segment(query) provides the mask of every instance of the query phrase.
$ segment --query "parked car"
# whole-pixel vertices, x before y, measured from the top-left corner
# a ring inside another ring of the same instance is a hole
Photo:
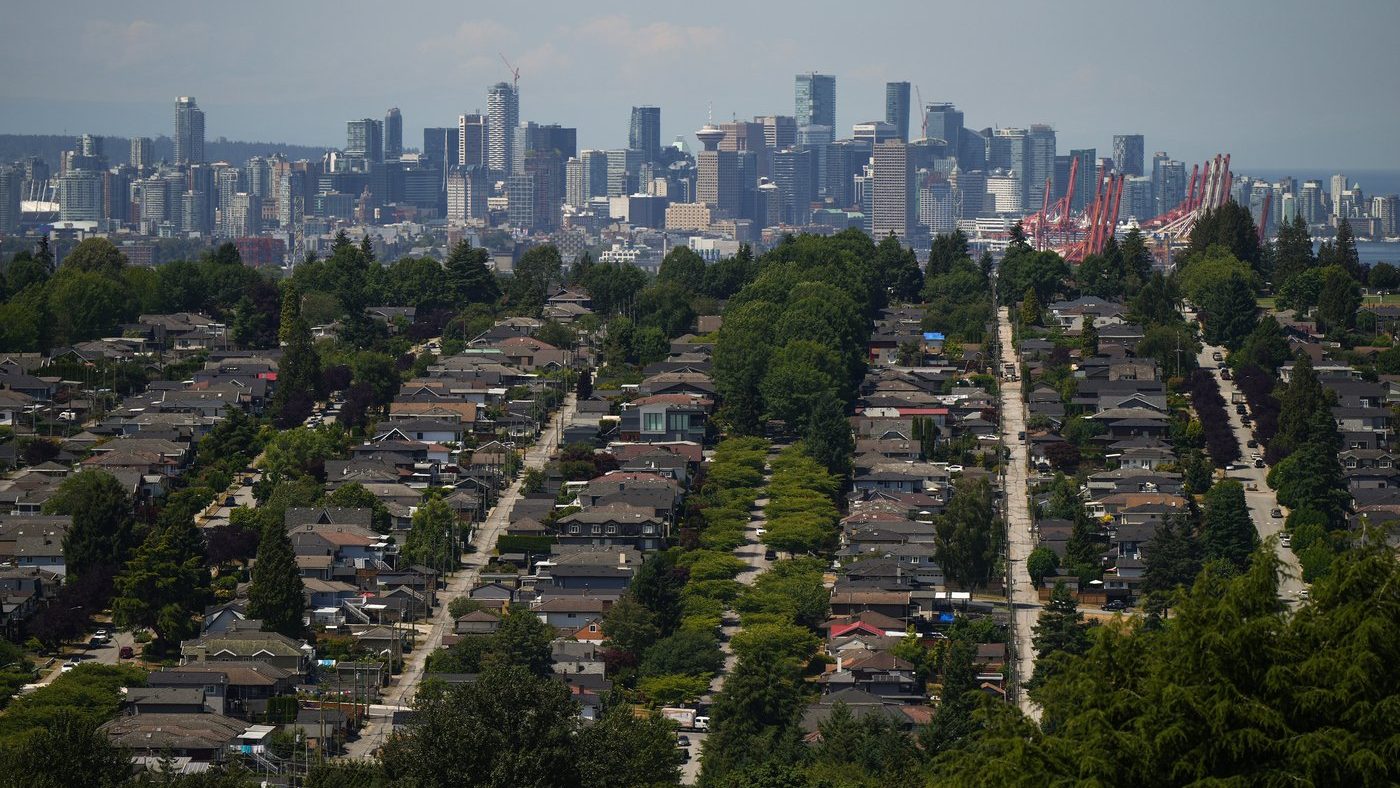
[[[1257,441],[1253,439],[1247,440],[1247,448],[1253,449],[1258,447]]]
[[[1023,442],[1026,440],[1026,432],[1021,430],[1018,434],[1018,441]]]
[[[1280,537],[1280,542],[1282,546],[1287,547],[1291,547],[1291,537],[1288,533],[1283,533]]]
[[[64,673],[68,672],[77,667],[79,663],[74,661],[66,661],[61,666],[61,672]]]
[[[947,470],[949,474],[957,473],[961,473],[964,471],[964,467],[959,464],[951,464],[947,466]]]
[[[1232,378],[1231,373],[1229,369],[1222,366],[1221,371],[1221,378],[1224,380],[1231,380]]]
[[[1223,360],[1223,356],[1221,352],[1217,351],[1212,353],[1212,360],[1218,362]]]
[[[119,651],[119,659],[130,659],[134,657],[134,650],[132,646],[122,646]]]
[[[681,747],[689,747],[691,744],[689,737],[684,735],[680,735],[677,741],[677,745]]]
[[[1121,599],[1114,599],[1109,601],[1101,608],[1106,611],[1122,611],[1127,609],[1127,605],[1125,601]]]
[[[765,560],[769,561],[773,561],[777,560],[777,556],[776,552],[772,549],[766,549],[764,556]]]
[[[104,629],[99,629],[93,634],[98,638],[104,640],[108,639],[109,633]]]
[[[1246,415],[1247,411],[1246,406],[1242,404],[1236,404],[1235,409],[1236,413],[1241,416]]]
[[[1265,464],[1264,460],[1256,458],[1253,463],[1255,468],[1264,468]]]
[[[1270,515],[1273,518],[1282,518],[1283,514],[1279,508],[1275,508],[1271,510]]]

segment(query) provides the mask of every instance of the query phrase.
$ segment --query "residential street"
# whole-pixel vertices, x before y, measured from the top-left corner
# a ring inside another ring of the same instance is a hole
[[[1204,346],[1197,360],[1201,367],[1210,371],[1219,385],[1231,426],[1242,452],[1242,458],[1239,462],[1244,468],[1228,471],[1226,477],[1240,481],[1246,488],[1245,496],[1251,517],[1261,540],[1280,534],[1283,530],[1284,518],[1271,517],[1271,511],[1279,507],[1275,493],[1265,481],[1269,468],[1254,468],[1252,455],[1257,452],[1262,454],[1262,449],[1248,449],[1247,442],[1252,439],[1252,431],[1244,425],[1231,400],[1237,390],[1233,380],[1223,380],[1218,367],[1220,362],[1213,360],[1213,353],[1220,353],[1224,358],[1225,348],[1217,346]],[[1280,543],[1275,546],[1277,554],[1284,567],[1283,575],[1280,579],[1280,598],[1290,602],[1297,600],[1305,587],[1301,579],[1301,568],[1293,551]]]
[[[1040,602],[1027,570],[1027,560],[1035,545],[1029,503],[1027,476],[1028,459],[1026,442],[1019,437],[1025,430],[1025,404],[1020,381],[1003,380],[1000,387],[1001,437],[1010,452],[1004,487],[1007,525],[1009,576],[1013,605],[1012,624],[1017,663],[1017,683],[1018,703],[1025,714],[1038,721],[1041,711],[1021,688],[1031,676],[1034,668],[1033,628],[1040,610]],[[1007,306],[998,310],[998,328],[1002,370],[1009,364],[1020,372]]]
[[[463,568],[448,579],[445,589],[439,591],[439,605],[426,636],[420,624],[416,646],[407,657],[403,671],[385,691],[381,703],[384,707],[384,716],[371,719],[358,738],[347,746],[347,754],[351,757],[364,758],[370,755],[380,746],[391,729],[390,715],[393,708],[407,708],[411,703],[414,689],[422,678],[427,657],[441,645],[444,635],[450,632],[454,622],[447,609],[451,600],[468,592],[478,580],[481,570],[490,557],[499,536],[509,524],[509,514],[520,495],[525,475],[523,471],[514,483],[504,492],[473,537],[477,550],[467,559]],[[571,392],[536,444],[525,452],[524,469],[542,469],[553,454],[563,427],[571,422],[576,406],[576,396]]]

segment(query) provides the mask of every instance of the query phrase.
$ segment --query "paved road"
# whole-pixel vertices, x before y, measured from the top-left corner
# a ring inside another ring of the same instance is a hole
[[[1005,479],[1005,490],[1009,570],[1013,607],[1011,614],[1017,659],[1018,701],[1023,712],[1038,722],[1041,710],[1021,688],[1033,673],[1035,653],[1032,643],[1033,628],[1040,610],[1040,602],[1027,570],[1027,558],[1035,546],[1029,503],[1027,475],[1028,462],[1027,443],[1018,436],[1025,431],[1025,406],[1021,385],[1018,381],[1004,381],[1000,387],[1001,437],[1010,452]],[[998,328],[1002,371],[1008,364],[1020,370],[1007,306],[998,310]]]
[[[1242,452],[1244,469],[1227,471],[1228,478],[1239,480],[1247,486],[1245,496],[1252,520],[1261,540],[1283,533],[1284,519],[1271,517],[1271,511],[1280,508],[1274,490],[1267,485],[1266,478],[1269,468],[1255,468],[1253,454],[1262,453],[1262,449],[1248,449],[1247,444],[1252,438],[1252,431],[1244,425],[1232,402],[1233,395],[1238,391],[1233,380],[1222,380],[1218,367],[1220,363],[1213,358],[1214,353],[1224,354],[1224,348],[1217,346],[1204,346],[1197,360],[1201,367],[1210,371],[1220,386],[1221,396],[1225,399],[1230,424]],[[1297,558],[1292,549],[1279,543],[1275,548],[1283,567],[1280,583],[1280,598],[1293,602],[1305,588]]]
[[[474,540],[477,550],[468,561],[464,569],[451,576],[440,596],[441,603],[431,622],[431,629],[408,656],[403,671],[392,685],[385,690],[381,703],[385,708],[411,705],[413,693],[424,672],[427,656],[440,647],[444,636],[450,632],[453,622],[448,610],[448,604],[453,598],[463,595],[476,584],[483,566],[487,562],[499,536],[509,524],[509,513],[520,496],[524,478],[523,472],[500,498],[482,525],[475,531]],[[570,423],[576,408],[576,396],[570,393],[534,446],[526,451],[524,468],[543,468],[555,451],[562,429]],[[347,756],[359,758],[368,757],[383,743],[391,729],[390,721],[385,717],[372,717],[358,739],[348,745]]]

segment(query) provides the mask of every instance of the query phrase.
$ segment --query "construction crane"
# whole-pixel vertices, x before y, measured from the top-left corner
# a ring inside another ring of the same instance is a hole
[[[518,93],[519,69],[514,67],[506,58],[503,53],[498,53],[501,59],[506,66],[508,70],[512,75],[513,79],[512,87],[515,92]]]
[[[1266,241],[1268,224],[1271,214],[1271,207],[1273,193],[1271,189],[1265,192],[1264,198],[1259,218],[1257,224],[1257,234],[1258,240],[1261,245]]]
[[[917,97],[921,121],[921,138],[927,139],[927,112],[924,104],[919,86],[915,84],[916,97]]]

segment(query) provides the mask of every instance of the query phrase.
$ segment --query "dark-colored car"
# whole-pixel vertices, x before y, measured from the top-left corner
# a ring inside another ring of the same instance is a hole
[[[1247,412],[1246,406],[1242,404],[1238,404],[1234,407],[1237,414],[1242,416],[1246,414]]]
[[[1265,463],[1263,459],[1256,459],[1254,462],[1254,468],[1265,468]]]
[[[1125,601],[1121,599],[1114,599],[1107,602],[1102,609],[1106,611],[1123,611],[1127,609],[1127,605]]]
[[[119,650],[119,659],[130,659],[134,657],[134,651],[132,646],[122,646]]]
[[[770,549],[766,550],[764,556],[765,560],[772,561],[777,560],[777,556],[776,551]]]
[[[1247,440],[1247,448],[1253,449],[1258,447],[1257,441],[1253,439]]]

